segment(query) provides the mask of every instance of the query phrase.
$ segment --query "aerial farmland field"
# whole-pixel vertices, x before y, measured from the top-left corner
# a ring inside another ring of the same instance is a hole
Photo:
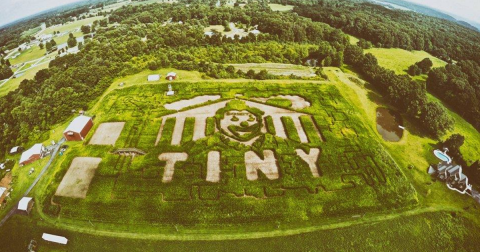
[[[176,83],[172,86],[178,91],[178,95],[166,97],[167,85],[136,86],[115,90],[105,97],[96,113],[95,132],[107,122],[126,122],[119,138],[113,146],[87,145],[75,145],[66,159],[59,165],[55,179],[45,190],[42,204],[46,217],[51,221],[61,218],[79,226],[101,223],[108,229],[127,224],[145,225],[145,232],[149,232],[148,225],[153,224],[165,227],[183,225],[194,229],[211,226],[228,229],[233,225],[255,230],[279,223],[295,226],[310,225],[332,216],[348,216],[411,206],[416,204],[416,193],[396,164],[365,127],[363,121],[352,111],[352,107],[333,85],[303,84],[280,85],[276,84],[255,85],[204,83]],[[102,158],[84,199],[55,195],[62,178],[68,174],[72,161],[78,157]],[[178,111],[165,109],[168,104],[204,95],[218,95],[221,99],[191,105]],[[304,97],[309,105],[301,109],[291,109],[291,103],[278,101],[285,98],[269,98],[279,94]],[[122,148],[133,148],[145,151],[145,155],[131,156],[117,155],[112,152]],[[265,103],[254,100],[255,98],[264,98]],[[211,182],[211,176],[219,178]]]
[[[480,18],[467,20],[467,9],[451,17],[440,9],[397,0],[380,0],[258,1],[102,0],[66,2],[42,1],[42,8],[16,0],[0,0],[0,252],[224,251],[477,251],[480,234],[480,84]],[[468,10],[475,15],[480,7],[470,3]]]

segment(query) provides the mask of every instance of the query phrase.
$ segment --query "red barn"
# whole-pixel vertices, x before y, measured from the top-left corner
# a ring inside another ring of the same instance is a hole
[[[33,162],[37,160],[42,158],[45,151],[45,150],[44,146],[40,143],[38,144],[36,144],[26,151],[22,153],[19,163],[22,166]]]
[[[93,122],[91,118],[83,115],[79,115],[81,116],[76,117],[69,125],[64,132],[64,137],[65,137],[67,141],[82,141],[88,133],[92,127],[93,126]]]
[[[175,80],[177,78],[177,74],[174,72],[170,72],[166,75],[166,79],[172,81],[170,80]]]

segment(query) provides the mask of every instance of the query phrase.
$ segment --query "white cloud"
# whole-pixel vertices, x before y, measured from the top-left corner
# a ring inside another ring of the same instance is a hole
[[[480,1],[476,0],[407,0],[407,1],[423,5],[439,10],[448,14],[452,14],[463,18],[468,21],[472,21],[480,23]]]

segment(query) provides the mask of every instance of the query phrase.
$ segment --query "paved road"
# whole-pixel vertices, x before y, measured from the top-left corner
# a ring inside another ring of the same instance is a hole
[[[474,189],[471,190],[472,194],[472,196],[480,205],[480,193]]]
[[[55,147],[51,155],[49,160],[45,166],[43,168],[40,173],[32,183],[25,193],[24,193],[22,197],[26,197],[31,191],[41,178],[47,170],[55,158],[61,145],[66,141],[63,137],[58,143],[56,143]],[[5,217],[1,220],[0,221],[0,227],[14,214],[17,208],[18,202],[17,202],[11,206],[12,208]]]

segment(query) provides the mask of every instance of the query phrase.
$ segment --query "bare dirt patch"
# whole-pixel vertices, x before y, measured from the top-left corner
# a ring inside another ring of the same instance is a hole
[[[182,116],[178,116],[177,118],[176,116],[176,120],[173,133],[172,136],[171,144],[174,145],[180,145],[182,138],[185,122],[186,117]]]
[[[114,145],[117,140],[119,137],[124,127],[125,123],[126,122],[112,122],[108,123],[103,123],[99,126],[89,142],[89,144],[96,145]]]
[[[208,153],[207,172],[206,181],[213,182],[218,182],[220,179],[220,152],[218,151],[212,151]]]
[[[177,101],[169,104],[165,104],[164,106],[166,109],[173,110],[180,110],[187,107],[201,104],[210,101],[212,101],[220,99],[222,97],[219,95],[204,95],[202,96],[198,96],[190,99]]]
[[[4,177],[0,180],[0,187],[10,188],[10,184],[13,178],[11,172],[7,172],[9,173],[6,173]]]
[[[67,172],[63,178],[55,194],[57,196],[69,197],[74,198],[86,198],[87,192],[91,181],[94,176],[95,171],[102,159],[93,157],[77,157],[73,159],[73,160]]]
[[[159,155],[159,160],[164,161],[166,161],[166,165],[164,169],[164,173],[163,175],[162,182],[166,183],[171,181],[173,179],[175,163],[178,161],[186,161],[188,157],[188,153],[163,153]]]
[[[273,151],[269,150],[263,150],[264,157],[263,161],[254,151],[249,151],[245,153],[245,157],[246,175],[248,180],[252,181],[258,179],[258,170],[264,173],[266,177],[270,180],[279,179],[278,169],[275,157]]]

